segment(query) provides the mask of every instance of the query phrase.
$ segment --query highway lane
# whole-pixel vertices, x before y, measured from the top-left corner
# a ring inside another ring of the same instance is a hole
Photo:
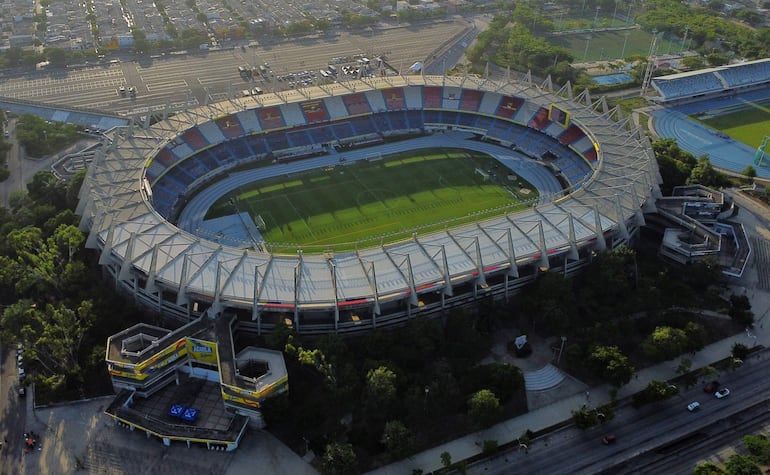
[[[766,402],[770,382],[766,377],[768,366],[764,359],[760,360],[753,358],[735,372],[722,374],[719,380],[733,392],[726,400],[717,400],[713,395],[705,394],[700,386],[687,390],[670,400],[646,406],[637,410],[630,406],[619,407],[614,419],[605,425],[584,431],[571,427],[552,434],[531,444],[527,453],[519,452],[508,452],[492,460],[474,465],[468,472],[473,474],[484,473],[510,474],[541,473],[557,474],[633,473],[633,461],[636,457],[653,452],[670,443],[702,430],[718,421],[726,420],[757,404]],[[601,442],[602,436],[609,433],[617,434],[617,443],[605,447]],[[693,413],[687,411],[686,405],[696,400],[702,404],[701,410]],[[770,357],[764,353],[763,358]]]

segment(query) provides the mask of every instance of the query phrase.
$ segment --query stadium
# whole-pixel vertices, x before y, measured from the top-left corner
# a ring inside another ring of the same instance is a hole
[[[111,132],[110,140],[88,170],[77,211],[82,217],[81,228],[88,233],[87,246],[100,252],[100,263],[118,288],[130,293],[139,304],[186,322],[202,316],[238,318],[239,328],[262,333],[282,324],[305,334],[365,331],[471,304],[482,298],[506,298],[545,270],[571,274],[585,265],[596,252],[627,243],[644,223],[644,213],[654,211],[660,180],[651,146],[644,135],[601,99],[592,98],[587,91],[575,94],[570,85],[555,91],[548,82],[539,86],[530,80],[499,82],[477,77],[399,76],[358,80],[229,100],[162,117],[151,126],[149,114]],[[514,210],[501,209],[465,223],[426,230],[417,227],[405,236],[387,236],[349,246],[274,252],[270,243],[260,239],[261,217],[236,209],[224,224],[204,219],[207,208],[243,184],[329,167],[344,168],[357,161],[370,161],[409,149],[447,147],[485,152],[538,190],[538,198]]]

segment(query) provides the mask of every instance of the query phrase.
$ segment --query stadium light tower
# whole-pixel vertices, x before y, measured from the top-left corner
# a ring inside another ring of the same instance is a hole
[[[653,35],[649,52],[648,57],[648,63],[646,68],[641,91],[641,96],[645,96],[649,88],[654,70],[655,64],[655,58],[657,46],[658,36],[658,32],[656,28],[652,30]]]
[[[685,28],[685,32],[682,40],[681,47],[682,52],[684,49],[685,44],[687,40],[688,33],[690,28],[689,25],[686,25]]]

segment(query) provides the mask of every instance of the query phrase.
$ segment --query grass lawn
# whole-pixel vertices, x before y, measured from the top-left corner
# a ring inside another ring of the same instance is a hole
[[[770,105],[767,100],[765,105],[753,102],[746,102],[746,108],[738,111],[701,120],[697,116],[693,118],[715,129],[725,133],[734,139],[755,148],[761,145],[764,136],[770,135]]]
[[[509,180],[510,171],[489,155],[458,149],[433,149],[405,152],[369,162],[354,162],[256,182],[236,190],[217,201],[207,214],[206,219],[232,214],[231,198],[237,198],[239,210],[249,213],[255,221],[258,215],[264,220],[263,238],[277,252],[294,249],[298,246],[319,250],[353,248],[357,243],[398,240],[409,236],[418,229],[422,232],[465,223],[525,207],[524,201],[537,199],[537,191],[521,179]],[[489,174],[488,179],[482,176],[477,169]]]
[[[549,42],[563,47],[569,50],[577,62],[620,59],[633,55],[639,55],[648,56],[652,40],[652,34],[638,29],[621,31],[607,31],[590,33],[591,39],[587,41],[588,33],[564,36],[549,37]],[[681,51],[681,42],[664,39],[659,39],[657,49],[658,54],[676,53]],[[624,41],[626,44],[625,53],[623,49]],[[608,75],[613,71],[607,70]],[[586,54],[587,43],[589,48]],[[626,34],[628,34],[628,38],[626,42]]]

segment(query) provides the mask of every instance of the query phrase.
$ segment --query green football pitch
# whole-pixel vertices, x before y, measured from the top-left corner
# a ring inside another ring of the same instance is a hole
[[[375,160],[340,163],[336,166],[258,181],[235,190],[219,199],[208,211],[206,219],[234,214],[234,198],[239,211],[248,213],[258,225],[265,241],[273,252],[289,252],[299,247],[312,250],[345,249],[408,238],[413,232],[427,232],[521,209],[538,198],[538,193],[533,187],[488,155],[461,149],[431,149],[413,151],[381,157]]]
[[[765,135],[770,135],[770,99],[760,102],[746,102],[740,106],[707,118],[701,118],[694,116],[693,118],[715,129],[725,133],[734,139],[755,148],[760,146]]]

